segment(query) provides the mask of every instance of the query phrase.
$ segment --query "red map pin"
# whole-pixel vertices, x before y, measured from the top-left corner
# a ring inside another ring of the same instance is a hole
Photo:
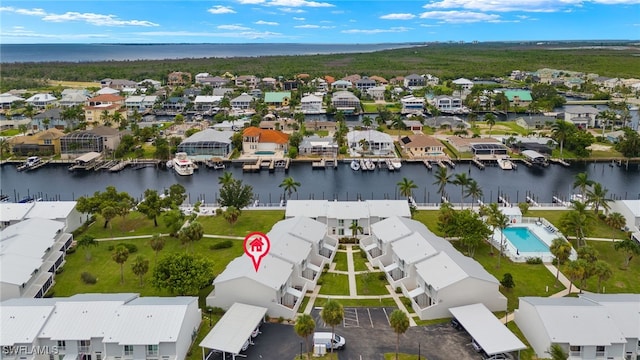
[[[259,270],[260,263],[262,259],[266,256],[270,249],[270,241],[266,235],[260,232],[254,232],[249,234],[245,237],[243,245],[246,256],[247,255],[251,258],[256,272]]]

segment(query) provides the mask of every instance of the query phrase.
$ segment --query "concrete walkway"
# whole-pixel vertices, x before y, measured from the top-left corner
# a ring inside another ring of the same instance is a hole
[[[357,296],[357,288],[356,281],[355,268],[353,258],[353,245],[347,245],[346,249],[347,251],[347,264],[348,274],[349,288],[349,292],[351,297]]]
[[[104,238],[94,239],[97,241],[115,241],[126,240],[145,239],[152,238],[154,235],[138,235],[136,236],[126,236],[120,237]],[[204,234],[202,238],[226,239],[239,240],[244,240],[244,237],[235,236],[219,235],[215,235]],[[169,234],[162,234],[161,232],[160,236],[165,237],[171,236]]]

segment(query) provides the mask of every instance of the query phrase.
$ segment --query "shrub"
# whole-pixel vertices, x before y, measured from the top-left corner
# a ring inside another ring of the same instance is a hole
[[[217,216],[221,216],[224,212],[221,208],[217,208],[215,211],[215,215]]]
[[[507,289],[511,289],[511,288],[515,287],[515,283],[511,274],[509,273],[505,273],[502,280],[500,282],[503,287]]]
[[[233,241],[231,240],[227,240],[217,243],[214,244],[210,246],[210,249],[213,250],[221,249],[230,248],[233,246]]]
[[[323,285],[323,279],[319,279],[316,284],[319,285]]]
[[[131,254],[136,253],[138,250],[137,246],[135,244],[127,243],[120,243],[115,246],[117,247],[121,245],[127,248],[127,249],[130,255]]]
[[[539,257],[530,257],[526,258],[526,263],[529,264],[542,264],[543,262],[541,258]]]
[[[76,247],[71,247],[66,250],[66,254],[72,254],[76,252]]]
[[[63,272],[64,270],[64,268],[62,267],[60,267],[55,270],[55,274],[59,274]]]
[[[285,317],[281,316],[279,318],[278,316],[277,322],[280,323],[284,322],[284,318]]]
[[[361,258],[362,258],[366,259],[367,257],[366,252],[362,249],[360,249],[360,254]]]
[[[217,315],[224,315],[225,311],[225,310],[219,307],[212,307],[211,310],[212,314]]]
[[[82,281],[86,284],[94,284],[97,282],[97,278],[92,274],[88,272],[83,272],[82,274],[81,272],[81,277]]]
[[[400,287],[396,287],[395,292],[399,294],[400,293],[402,293],[402,291]]]
[[[384,272],[380,272],[378,275],[378,280],[382,281],[386,280],[386,276]]]

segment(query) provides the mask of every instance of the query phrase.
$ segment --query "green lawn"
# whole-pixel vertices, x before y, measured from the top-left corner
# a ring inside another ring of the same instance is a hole
[[[335,269],[335,270],[340,271],[347,271],[347,253],[342,251],[337,251],[334,257]]]
[[[99,215],[96,216],[96,221],[90,225],[86,233],[87,234],[99,239],[103,238],[120,237],[127,236],[150,235],[156,233],[169,233],[160,216],[158,220],[158,227],[154,227],[153,219],[152,221],[142,214],[138,212],[132,212],[124,219],[119,216],[111,220],[111,224],[104,228],[104,219]]]
[[[244,210],[236,223],[232,227],[223,217],[217,216],[204,216],[198,217],[198,221],[202,224],[205,234],[232,236],[245,236],[250,233],[256,231],[267,233],[277,221],[284,219],[284,211],[258,210]]]
[[[490,248],[489,244],[483,242],[478,248],[475,253],[474,259],[478,261],[488,272],[495,276],[498,280],[502,279],[505,273],[511,273],[516,286],[510,290],[501,287],[500,291],[508,298],[508,310],[510,311],[518,307],[518,297],[525,296],[548,296],[556,292],[563,290],[565,287],[558,283],[558,287],[554,287],[555,281],[555,276],[548,271],[542,264],[536,265],[531,265],[523,263],[514,263],[503,256],[501,262],[501,267],[497,269],[497,253],[490,255]],[[465,253],[465,249],[461,249],[458,242],[454,240],[453,245],[460,251]],[[550,292],[545,292],[548,285]]]
[[[369,272],[364,274],[356,275],[356,283],[357,291],[358,295],[385,295],[389,294],[385,286],[388,285],[388,281],[385,279],[380,281],[378,277],[381,272]]]
[[[520,350],[519,354],[521,360],[528,360],[537,359],[534,351],[523,334],[514,321],[509,321],[507,324],[508,329],[512,331],[527,347],[527,349]]]
[[[68,296],[80,293],[92,293],[101,292],[105,293],[132,292],[139,293],[143,296],[172,296],[167,292],[156,289],[149,283],[155,264],[155,254],[150,247],[148,239],[137,239],[135,240],[100,242],[98,246],[90,249],[91,261],[86,261],[86,252],[84,248],[78,248],[75,253],[67,255],[65,264],[62,273],[56,275],[56,283],[53,289],[55,296]],[[223,240],[204,238],[192,245],[190,252],[205,256],[213,262],[214,274],[218,274],[222,272],[230,260],[241,255],[243,251],[241,242],[234,242],[231,248],[211,250],[210,246]],[[121,243],[128,243],[137,245],[138,251],[130,255],[128,260],[124,265],[124,283],[120,284],[120,266],[112,260],[112,251],[108,251],[109,245],[115,245]],[[144,277],[145,284],[140,287],[138,277],[134,275],[131,269],[132,260],[138,255],[142,255],[150,261],[150,270]],[[188,251],[177,239],[167,237],[164,249],[159,253],[159,257],[171,253]],[[85,284],[81,281],[80,274],[85,271],[95,275],[98,280],[96,284],[90,285]]]
[[[321,285],[320,294],[331,295],[349,295],[348,276],[343,274],[329,273],[324,273],[320,278]]]
[[[624,238],[628,235],[618,229],[613,229],[600,219],[598,217],[596,220],[591,222],[592,226],[591,231],[587,233],[587,237],[604,238],[612,238],[612,235],[619,239]],[[530,217],[541,217],[546,219],[559,229],[560,227],[560,218],[568,211],[548,210],[529,210],[525,216]],[[572,236],[572,234],[563,234],[566,236]]]
[[[392,298],[382,298],[378,299],[337,299],[335,300],[345,307],[395,307],[397,306],[395,302]],[[313,305],[316,307],[322,307],[328,299],[322,298],[317,298]]]
[[[354,253],[353,251],[354,270],[357,271],[366,271],[369,269],[366,265],[367,262],[366,255],[363,250],[358,247],[353,247]]]
[[[422,223],[431,231],[435,234],[439,236],[443,236],[442,232],[438,231],[438,220],[439,210],[418,210],[413,217],[413,219]]]
[[[417,354],[398,353],[398,355],[397,359],[400,360],[426,360],[428,359],[424,356],[420,355],[419,359]],[[385,353],[384,355],[384,359],[387,360],[396,360],[396,354],[394,353]]]
[[[0,132],[0,136],[7,137],[14,136],[20,134],[20,130],[18,129],[10,129]]]

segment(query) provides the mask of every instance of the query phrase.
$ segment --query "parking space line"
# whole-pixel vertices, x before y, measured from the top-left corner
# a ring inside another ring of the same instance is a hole
[[[346,327],[359,327],[359,322],[356,308],[346,308],[348,309],[344,309],[343,326]]]
[[[367,313],[368,313],[372,329],[373,327],[374,329],[373,319],[372,321],[371,313],[369,308],[367,308]]]
[[[383,308],[383,311],[386,318],[388,324],[390,325],[390,323],[388,315],[386,311],[386,308]]]

